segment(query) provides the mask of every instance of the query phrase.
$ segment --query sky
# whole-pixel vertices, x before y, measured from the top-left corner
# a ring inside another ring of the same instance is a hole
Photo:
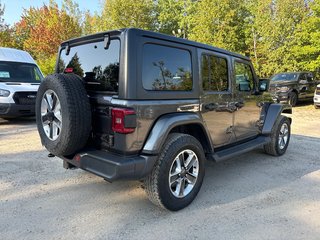
[[[3,6],[4,4],[5,6],[5,10],[4,19],[6,23],[12,25],[20,20],[20,17],[23,12],[23,9],[27,9],[30,7],[39,7],[43,6],[44,2],[47,6],[49,2],[49,0],[0,0]],[[94,13],[96,11],[100,12],[99,11],[101,4],[100,5],[101,0],[77,0],[73,1],[79,3],[80,10],[90,10],[91,13]],[[56,0],[57,4],[61,7],[61,0]]]

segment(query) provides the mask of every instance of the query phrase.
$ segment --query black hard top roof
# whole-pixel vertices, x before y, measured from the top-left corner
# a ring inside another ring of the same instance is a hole
[[[248,61],[252,61],[247,57],[243,55],[226,50],[221,48],[215,47],[205,44],[193,41],[164,34],[145,30],[134,28],[123,28],[125,29],[114,30],[103,32],[98,33],[81,37],[68,40],[62,43],[61,46],[63,47],[69,44],[71,45],[75,43],[83,43],[91,41],[93,39],[102,39],[108,34],[111,36],[120,35],[118,34],[129,32],[135,32],[140,35],[147,37],[158,39],[165,40],[177,43],[180,43],[199,48],[213,51],[243,59]]]

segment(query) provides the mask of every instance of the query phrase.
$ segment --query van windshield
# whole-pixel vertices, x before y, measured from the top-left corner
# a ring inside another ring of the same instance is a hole
[[[0,61],[0,82],[9,82],[30,83],[40,83],[40,82],[43,78],[43,77],[40,71],[36,65],[34,64],[15,62],[10,62]]]

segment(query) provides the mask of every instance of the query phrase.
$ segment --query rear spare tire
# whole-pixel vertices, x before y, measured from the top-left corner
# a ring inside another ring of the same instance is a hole
[[[40,85],[37,95],[36,104],[36,114],[37,126],[41,141],[48,151],[54,154],[54,155],[63,156],[71,155],[84,147],[89,137],[91,129],[91,112],[89,100],[82,79],[74,74],[54,74],[46,77]]]

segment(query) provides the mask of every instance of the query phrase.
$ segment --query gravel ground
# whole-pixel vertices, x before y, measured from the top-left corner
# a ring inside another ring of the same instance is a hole
[[[62,161],[57,158],[47,158],[47,153],[41,146],[33,118],[8,122],[0,119],[0,239],[177,239],[278,239],[319,239],[320,233],[320,160],[319,156],[320,142],[320,110],[316,110],[310,105],[303,105],[294,108],[292,134],[292,139],[286,154],[278,158],[265,155],[260,148],[254,151],[220,163],[208,162],[203,186],[196,200],[184,210],[174,213],[157,208],[149,202],[139,182],[120,181],[111,184],[100,178],[80,170],[66,170],[62,168]]]

